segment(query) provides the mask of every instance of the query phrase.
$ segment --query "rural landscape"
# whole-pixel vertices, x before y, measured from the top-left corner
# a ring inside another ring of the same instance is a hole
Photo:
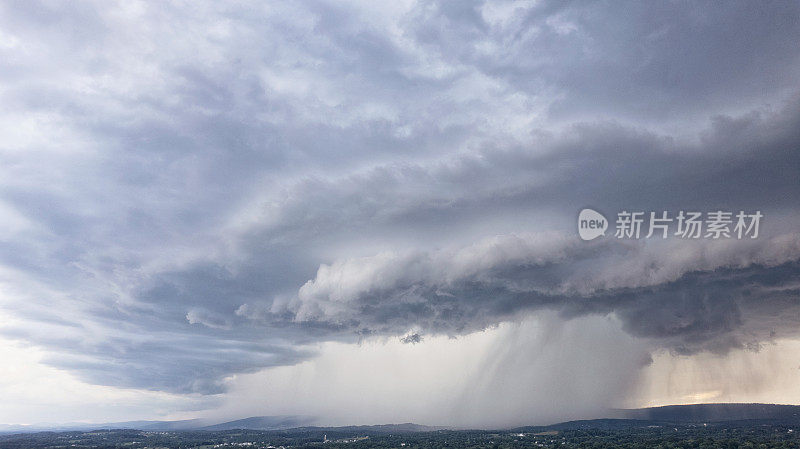
[[[800,0],[0,0],[0,449],[800,449]]]
[[[495,430],[478,430],[438,428],[412,424],[336,427],[303,427],[269,430],[243,427],[264,427],[290,425],[291,420],[269,417],[253,418],[191,430],[166,430],[172,427],[191,427],[193,423],[148,423],[149,430],[112,428],[81,431],[58,431],[0,435],[0,447],[11,449],[102,448],[128,448],[145,449],[168,448],[196,448],[201,449],[224,448],[272,449],[278,448],[381,449],[522,449],[527,448],[598,449],[631,448],[686,449],[771,449],[800,448],[800,406],[783,406],[760,404],[706,404],[617,411],[618,415],[637,416],[648,419],[602,419],[571,421],[547,426],[534,426]]]

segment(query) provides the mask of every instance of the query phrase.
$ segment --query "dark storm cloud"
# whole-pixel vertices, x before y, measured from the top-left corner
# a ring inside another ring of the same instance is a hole
[[[421,335],[417,333],[413,333],[405,336],[400,339],[401,343],[406,344],[414,344],[421,343],[424,339]]]
[[[427,333],[463,334],[546,308],[564,317],[616,313],[628,333],[683,353],[757,346],[775,337],[795,335],[798,267],[797,202],[800,192],[800,103],[795,90],[800,34],[797,3],[637,4],[423,2],[396,6],[313,2],[290,5],[156,5],[85,3],[69,8],[38,2],[5,2],[0,17],[0,133],[0,200],[4,335],[47,349],[47,362],[95,383],[181,392],[220,393],[227,375],[306,360],[319,342],[388,335],[419,343]],[[761,239],[746,242],[583,243],[573,233],[576,212],[586,205],[602,210],[761,209],[765,215]]]
[[[800,236],[795,234],[778,237],[758,249],[693,242],[664,246],[656,251],[637,245],[606,244],[598,246],[572,242],[568,236],[509,236],[482,242],[472,247],[430,254],[385,255],[341,262],[321,268],[315,279],[304,285],[297,297],[286,305],[300,321],[330,321],[370,333],[401,334],[411,326],[426,332],[456,335],[476,331],[535,309],[555,309],[566,318],[590,314],[616,313],[629,333],[654,340],[654,344],[686,354],[704,350],[724,352],[732,348],[757,349],[760,344],[776,338],[793,337],[798,333],[800,271],[797,260],[800,255]]]
[[[726,4],[698,2],[688,7],[670,1],[657,4],[593,2],[557,2],[535,5],[494,3],[480,8],[469,2],[429,2],[413,14],[410,27],[418,41],[449,60],[475,66],[521,91],[536,93],[555,85],[566,93],[551,105],[550,112],[557,117],[572,118],[595,114],[639,121],[706,118],[709,109],[731,107],[737,110],[748,104],[776,101],[779,93],[795,89],[799,61],[794,42],[799,37],[798,18],[800,8],[794,1],[770,5],[739,2]]]

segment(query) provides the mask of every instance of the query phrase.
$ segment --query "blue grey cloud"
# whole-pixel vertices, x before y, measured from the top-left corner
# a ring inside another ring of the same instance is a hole
[[[610,5],[602,3],[428,2],[388,5],[329,2],[216,4],[54,3],[12,0],[0,7],[0,268],[4,335],[47,349],[49,362],[94,383],[180,392],[224,392],[226,375],[307,361],[320,341],[355,341],[369,335],[463,334],[544,309],[557,310],[564,319],[585,314],[617,314],[628,333],[682,353],[748,347],[794,333],[797,292],[800,107],[795,77],[800,61],[797,3],[682,3]],[[588,204],[601,210],[760,209],[766,216],[761,238],[752,242],[672,242],[666,247],[642,243],[580,242],[572,231],[577,211]]]

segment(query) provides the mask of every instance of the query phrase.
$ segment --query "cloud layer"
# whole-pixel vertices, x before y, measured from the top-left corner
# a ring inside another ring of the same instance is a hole
[[[626,334],[678,354],[754,349],[777,338],[797,338],[800,301],[800,209],[800,98],[795,79],[800,67],[797,3],[637,4],[613,8],[603,4],[515,2],[396,2],[389,6],[365,2],[304,2],[291,4],[88,2],[67,6],[30,0],[0,5],[0,298],[3,337],[41,349],[44,361],[90,383],[189,394],[222,394],[231,376],[313,359],[325,342],[355,343],[369,337],[404,337],[417,348],[430,336],[461,336],[548,310],[561,320],[612,314]],[[580,241],[574,231],[576,212],[588,205],[611,216],[619,210],[761,210],[765,215],[760,238],[750,241]]]

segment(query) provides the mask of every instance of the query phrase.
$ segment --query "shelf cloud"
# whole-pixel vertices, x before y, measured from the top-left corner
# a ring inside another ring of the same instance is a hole
[[[3,2],[0,12],[0,336],[41,352],[41,361],[89,384],[196,397],[238,391],[237,379],[325,358],[329,346],[398,339],[408,351],[419,348],[544,316],[561,324],[608,317],[637,348],[619,369],[636,370],[652,361],[646,354],[667,351],[674,356],[755,351],[776,341],[800,339],[800,108],[798,3],[631,3],[614,9],[599,3],[404,1],[400,2],[196,3],[83,2],[69,5],[26,0]],[[621,210],[763,212],[760,234],[756,239],[614,239],[613,220]],[[578,237],[574,221],[585,206],[612,219],[607,235],[587,243]],[[599,395],[590,407],[614,405]],[[509,391],[483,384],[494,395]]]

